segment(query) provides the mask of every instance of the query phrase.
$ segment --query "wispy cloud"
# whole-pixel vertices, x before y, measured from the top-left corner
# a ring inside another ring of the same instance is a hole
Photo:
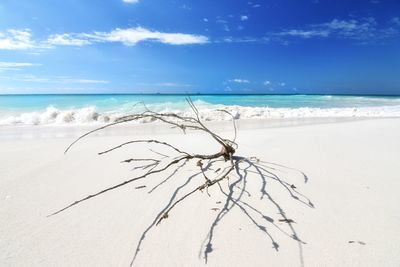
[[[265,80],[262,84],[270,89],[274,89],[278,87],[285,87],[286,85],[286,83],[284,82],[273,82],[269,80]]]
[[[255,8],[261,7],[261,5],[256,3],[251,2],[253,1],[248,1],[247,4],[252,7]]]
[[[128,46],[133,46],[140,42],[149,41],[173,45],[205,44],[209,41],[206,36],[180,33],[169,33],[154,31],[141,27],[122,29],[118,28],[109,32],[80,33],[78,34],[65,34],[53,35],[48,39],[48,43],[54,45],[60,45],[81,46],[104,42],[118,42]]]
[[[159,83],[140,83],[136,85],[143,86],[162,87],[191,87],[194,85],[189,84],[173,82],[163,82]]]
[[[325,28],[331,34],[335,34],[341,37],[357,39],[364,39],[369,38],[376,34],[376,29],[377,23],[374,18],[363,18],[365,19],[357,20],[353,19],[349,20],[341,20],[335,19],[328,23],[324,23],[319,25],[313,25],[318,28],[318,27]]]
[[[260,43],[264,44],[270,42],[271,38],[269,37],[238,37],[228,36],[220,39],[216,39],[212,42],[217,43]]]
[[[20,70],[24,69],[23,68],[35,66],[40,66],[41,64],[32,63],[20,62],[0,62],[0,71]]]
[[[179,8],[186,10],[191,11],[192,9],[189,5],[185,4],[181,5]]]
[[[88,40],[82,39],[75,37],[74,38],[71,34],[67,34],[65,33],[63,34],[58,34],[50,35],[47,41],[48,44],[55,46],[59,45],[66,46],[82,46],[91,44],[92,43]]]
[[[242,79],[237,78],[229,80],[229,82],[240,83],[247,83],[245,84],[250,83],[250,81],[245,79]]]
[[[70,83],[87,84],[106,84],[110,83],[110,81],[104,80],[85,79],[84,79],[65,79],[60,81],[66,83]]]
[[[250,18],[246,15],[241,15],[240,18],[241,21],[245,21],[249,19]]]
[[[19,87],[5,87],[0,85],[0,93],[5,94],[34,94],[41,93],[45,94],[64,93],[68,94],[75,93],[109,93],[114,91],[109,88],[99,87],[98,86],[90,87],[86,86],[82,87],[78,85],[66,85],[68,86],[59,85],[49,88],[43,88],[39,89],[36,87],[27,86]]]
[[[19,74],[21,75],[5,76],[0,76],[0,80],[7,80],[24,82],[43,83],[67,84],[107,84],[111,82],[107,80],[88,79],[84,78],[78,78],[62,76],[56,76],[46,77],[38,76],[31,74]]]
[[[284,29],[280,31],[270,32],[263,36],[256,37],[252,36],[242,37],[237,37],[229,36],[223,37],[213,40],[214,43],[262,43],[279,42],[287,46],[292,40],[297,38],[306,39],[311,39],[315,38],[324,39],[342,39],[353,40],[360,44],[365,44],[383,42],[395,38],[400,35],[400,17],[395,17],[388,21],[383,26],[378,24],[376,20],[370,16],[366,18],[353,19],[334,19],[328,22],[323,23],[306,25],[306,26],[293,29]]]
[[[329,31],[323,30],[303,30],[293,29],[291,30],[283,31],[275,34],[275,35],[282,36],[303,37],[301,38],[323,37],[328,37],[329,35]]]
[[[206,36],[190,34],[178,33],[168,33],[156,31],[149,30],[145,28],[141,27],[135,27],[137,28],[121,29],[118,28],[110,32],[96,32],[93,34],[84,34],[81,36],[86,36],[90,40],[104,42],[120,42],[127,46],[131,46],[144,41],[151,41],[158,42],[166,44],[175,45],[202,44],[209,42]]]
[[[20,75],[14,75],[0,76],[0,80],[5,81],[9,81],[28,82],[32,82],[45,83],[49,82],[49,80],[48,78],[40,77],[35,76],[37,75],[27,74],[24,74]]]
[[[273,33],[271,35],[285,37],[283,36],[306,38],[332,38],[349,39],[362,41],[382,39],[389,38],[395,36],[399,32],[391,27],[379,28],[376,20],[370,16],[366,18],[341,20],[339,19],[334,19],[331,21],[324,23],[309,25],[303,28],[285,30]]]
[[[123,2],[131,4],[137,3],[140,1],[138,0],[123,0]]]
[[[400,17],[393,17],[390,21],[391,23],[397,26],[400,26]]]
[[[32,35],[30,30],[28,29],[19,30],[15,29],[9,29],[3,32],[0,32],[0,50],[18,50],[29,49],[35,47],[35,42],[31,39]]]
[[[218,16],[216,20],[216,23],[222,26],[222,29],[227,32],[231,31],[230,30],[230,26],[229,28],[228,21],[224,19],[222,19],[222,18]],[[230,18],[229,15],[228,18]]]
[[[135,27],[133,28],[122,29],[118,28],[108,32],[78,33],[69,33],[53,34],[48,36],[46,40],[33,40],[31,32],[29,29],[19,30],[10,29],[0,33],[0,50],[12,50],[45,49],[54,48],[57,46],[75,46],[79,47],[83,46],[92,45],[96,43],[121,43],[127,46],[133,46],[140,42],[155,42],[172,45],[180,45],[203,44],[208,43],[209,41],[208,37],[201,35],[181,33],[173,33],[150,30],[142,27]]]
[[[267,80],[262,83],[267,86],[268,86],[272,84],[271,81]]]

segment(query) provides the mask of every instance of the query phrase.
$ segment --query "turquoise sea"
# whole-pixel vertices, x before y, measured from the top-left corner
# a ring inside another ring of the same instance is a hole
[[[153,95],[131,94],[94,94],[90,95],[0,95],[0,124],[72,124],[99,123],[109,122],[120,116],[143,110],[142,106],[134,104],[142,101],[151,109],[160,112],[164,111],[181,113],[190,112],[188,105],[185,101],[186,95]],[[400,97],[378,96],[295,95],[191,95],[190,97],[201,111],[205,120],[224,119],[222,115],[216,113],[215,109],[226,109],[234,113],[237,118],[269,118],[318,117],[395,117],[400,116]]]

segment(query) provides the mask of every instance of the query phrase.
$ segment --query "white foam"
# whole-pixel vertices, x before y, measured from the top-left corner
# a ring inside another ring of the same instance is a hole
[[[85,124],[102,123],[106,123],[114,120],[122,115],[117,113],[110,114],[104,113],[105,114],[100,114],[97,112],[95,107],[89,107],[78,109],[72,109],[60,110],[50,106],[43,112],[32,112],[24,113],[17,115],[11,115],[4,118],[0,118],[0,125],[13,125],[17,124],[34,125],[49,125],[53,124],[58,125],[67,125],[72,124],[76,125]]]
[[[308,107],[296,108],[281,108],[259,107],[227,106],[200,103],[197,107],[200,111],[202,119],[206,121],[223,120],[230,120],[231,116],[223,112],[218,111],[218,109],[223,109],[228,111],[233,115],[235,119],[256,119],[279,118],[313,118],[352,117],[400,117],[400,106],[387,106],[369,107],[347,108],[312,108]],[[102,112],[98,112],[94,106],[76,109],[70,109],[60,110],[50,105],[47,109],[41,112],[28,112],[15,115],[9,115],[0,117],[0,125],[14,125],[18,124],[29,125],[73,125],[102,124],[115,121],[119,117],[130,114],[133,111],[125,108],[117,111]],[[183,110],[181,106],[175,105],[169,105],[166,103],[162,108],[158,105],[157,112],[173,112],[182,115],[193,115],[189,108],[185,107]],[[144,119],[137,122],[140,123],[147,123],[153,121],[149,119]]]

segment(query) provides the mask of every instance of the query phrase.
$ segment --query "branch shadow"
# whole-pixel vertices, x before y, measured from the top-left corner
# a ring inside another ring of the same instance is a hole
[[[147,234],[152,228],[156,226],[159,219],[170,207],[174,202],[178,195],[180,191],[186,188],[195,177],[203,173],[199,171],[199,172],[195,173],[188,177],[186,181],[178,187],[176,189],[172,194],[167,204],[156,216],[149,226],[145,229],[141,236],[136,248],[134,255],[131,261],[130,266],[133,266],[134,262],[136,259],[140,251],[142,245],[145,240]],[[154,191],[154,190],[166,182],[174,175],[185,165],[187,161],[184,162],[184,163],[180,165],[173,171],[171,175],[170,175],[154,187],[147,193],[150,193]],[[214,161],[209,161],[207,165],[203,168],[205,169],[209,169]]]
[[[152,189],[148,191],[148,194],[150,194],[156,190],[158,188],[167,182],[182,168],[187,164],[188,160],[185,160],[185,161],[176,167],[173,172],[169,175],[163,180],[152,188]]]
[[[203,255],[205,263],[209,262],[209,257],[213,250],[213,240],[217,227],[225,216],[236,206],[260,231],[264,233],[271,243],[272,247],[275,251],[279,251],[279,244],[274,238],[263,223],[268,224],[279,230],[281,233],[295,241],[298,245],[300,266],[304,266],[303,247],[306,243],[300,239],[293,224],[295,223],[292,219],[288,218],[286,212],[267,190],[267,180],[277,181],[288,193],[290,197],[296,201],[309,207],[314,208],[313,203],[304,195],[299,192],[294,185],[285,181],[275,173],[276,169],[270,166],[278,166],[282,168],[298,171],[304,178],[304,182],[307,183],[308,179],[307,175],[300,171],[292,168],[277,164],[250,159],[242,157],[234,157],[235,165],[235,171],[238,178],[228,188],[228,192],[225,191],[219,183],[218,185],[220,190],[226,198],[224,206],[212,222],[206,238],[202,244],[199,253],[199,259]],[[282,218],[278,221],[285,222],[289,227],[289,231],[285,231],[276,223],[274,219],[242,200],[243,195],[246,191],[247,183],[250,174],[255,174],[261,181],[260,193],[261,193],[260,199],[265,200],[272,204]],[[258,222],[258,219],[251,215],[251,211],[259,216],[264,223]],[[235,192],[236,187],[239,191]],[[246,165],[243,167],[240,165]]]
[[[291,199],[310,208],[314,208],[314,205],[309,198],[298,191],[296,186],[284,180],[282,176],[278,174],[282,169],[294,171],[300,173],[304,179],[304,183],[307,183],[309,179],[305,173],[296,169],[282,165],[269,162],[261,161],[255,158],[248,158],[237,156],[233,156],[235,180],[231,183],[228,182],[228,190],[224,189],[219,181],[218,186],[219,190],[225,198],[223,206],[214,219],[211,224],[206,237],[202,243],[198,254],[199,258],[203,257],[206,264],[209,262],[209,257],[214,250],[213,246],[214,242],[215,233],[226,215],[233,209],[237,207],[240,211],[261,233],[266,235],[266,237],[271,243],[271,248],[278,253],[280,246],[278,242],[271,232],[269,227],[273,227],[283,235],[297,243],[298,249],[300,266],[304,266],[303,247],[306,243],[299,237],[294,225],[295,221],[289,217],[283,208],[267,189],[270,182],[275,182],[287,192]],[[159,219],[175,202],[179,193],[185,191],[196,176],[202,174],[202,172],[197,172],[188,177],[185,182],[175,189],[166,205],[160,211],[148,227],[143,232],[138,243],[132,260],[129,266],[133,265],[137,257],[149,231],[156,226]],[[252,197],[252,194],[247,190],[249,178],[258,178],[261,185],[259,189],[260,199],[268,205],[270,202],[281,218],[277,221],[247,202],[242,196]],[[152,192],[170,180],[187,162],[183,162],[166,178],[154,187],[148,193]],[[221,160],[210,160],[203,169],[215,172],[213,164]],[[285,223],[287,229],[279,225],[278,222]]]

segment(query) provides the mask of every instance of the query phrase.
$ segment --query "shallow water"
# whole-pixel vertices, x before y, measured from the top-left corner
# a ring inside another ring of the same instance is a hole
[[[186,95],[140,95],[136,94],[122,95],[104,94],[100,95],[0,95],[0,125],[14,125],[18,124],[31,125],[75,125],[98,124],[110,122],[121,116],[136,112],[144,111],[143,105],[137,103],[145,103],[149,109],[160,112],[174,112],[180,114],[190,114],[190,108],[185,99]],[[229,111],[238,119],[293,118],[359,117],[400,117],[400,97],[374,96],[342,96],[320,95],[192,95],[191,98],[202,114],[203,120],[226,120],[230,117],[214,110],[219,109],[225,109]]]

